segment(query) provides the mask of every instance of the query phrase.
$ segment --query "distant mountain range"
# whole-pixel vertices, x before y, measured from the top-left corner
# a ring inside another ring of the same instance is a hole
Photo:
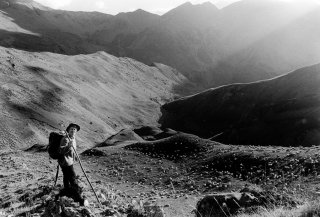
[[[32,51],[47,51],[65,54],[86,54],[98,51],[105,51],[114,55],[131,57],[147,64],[158,62],[173,66],[203,87],[211,87],[238,82],[249,82],[273,77],[302,67],[320,62],[320,6],[309,2],[300,2],[292,3],[274,0],[245,0],[231,4],[223,9],[219,9],[209,2],[197,5],[186,3],[160,16],[142,10],[126,13],[120,13],[114,16],[95,12],[75,12],[50,9],[30,0],[0,0],[0,46],[10,47]]]
[[[208,138],[228,144],[267,145],[294,146],[303,146],[320,145],[320,64],[306,67],[276,78],[250,83],[242,83],[222,86],[217,88],[213,88],[198,94],[191,96],[182,98],[164,105],[162,108],[163,115],[160,120],[162,126]]]

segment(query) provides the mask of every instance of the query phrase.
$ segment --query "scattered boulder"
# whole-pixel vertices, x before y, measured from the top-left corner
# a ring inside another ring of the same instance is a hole
[[[164,211],[163,211],[162,207],[154,204],[148,203],[150,202],[146,202],[145,204],[144,202],[144,206],[145,212],[147,217],[165,217]]]
[[[232,193],[224,193],[207,195],[203,198],[198,201],[196,207],[196,217],[211,217],[209,216],[222,217],[229,216],[235,213],[242,208],[245,208],[257,205],[257,198],[252,195],[252,194],[244,192],[234,192]]]
[[[135,201],[133,201],[133,206],[126,212],[128,213],[127,217],[165,217],[165,215],[162,207],[154,203],[148,201],[143,203],[141,200],[139,204]]]
[[[106,154],[102,151],[95,148],[90,149],[86,150],[85,151],[81,153],[81,155],[88,156],[105,156]]]
[[[94,217],[94,215],[91,210],[90,210],[86,207],[81,207],[74,203],[72,199],[66,197],[62,197],[58,200],[56,200],[52,199],[48,201],[45,207],[46,207],[44,212],[41,217],[61,216],[70,217]]]

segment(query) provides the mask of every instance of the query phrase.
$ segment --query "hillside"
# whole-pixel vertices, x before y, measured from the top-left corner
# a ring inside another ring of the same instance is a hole
[[[160,120],[162,127],[168,127],[173,129],[198,135],[208,138],[221,134],[212,139],[225,143],[258,145],[305,146],[318,145],[320,141],[319,121],[320,109],[319,93],[320,81],[320,64],[299,69],[279,77],[272,79],[250,83],[245,83],[229,85],[214,88],[192,96],[182,98],[164,105],[162,108],[163,115]]]
[[[80,207],[69,198],[62,198],[57,202],[53,201],[62,184],[62,174],[58,179],[58,185],[53,187],[56,164],[49,163],[47,154],[34,149],[30,152],[16,151],[7,152],[0,150],[0,162],[4,165],[0,169],[0,189],[0,212],[17,216],[39,215],[52,216],[47,213],[64,213],[68,216],[74,216],[77,212],[81,217],[85,209],[88,216],[114,216],[116,211],[120,217],[132,217],[134,210],[139,211],[141,217],[152,216],[147,214],[150,206],[158,207],[160,216],[185,217],[194,217],[197,205],[202,198],[209,194],[222,195],[245,192],[252,194],[256,200],[243,207],[237,206],[236,212],[228,216],[247,217],[254,216],[279,217],[283,216],[302,217],[312,213],[319,213],[319,206],[312,206],[318,202],[318,193],[320,186],[318,181],[319,167],[319,147],[282,147],[270,146],[266,147],[256,146],[225,145],[184,133],[177,133],[162,139],[151,141],[141,141],[143,135],[148,137],[161,134],[161,129],[147,127],[134,130],[137,134],[129,130],[122,130],[108,139],[113,145],[107,144],[87,150],[80,155],[85,169],[102,205],[99,205],[89,185],[80,169],[79,165],[75,166],[84,194],[89,201],[89,207]],[[210,202],[208,212],[216,214],[220,209]],[[62,204],[66,205],[59,209],[51,209]],[[134,141],[138,138],[138,144]],[[152,134],[147,135],[147,131]]]
[[[80,136],[80,148],[89,147],[103,140],[119,129],[126,127],[145,125],[156,125],[160,114],[160,105],[176,97],[176,90],[182,91],[180,86],[188,80],[176,70],[162,64],[156,64],[148,66],[129,58],[118,58],[103,52],[87,55],[68,56],[50,53],[34,53],[0,47],[0,102],[1,114],[0,119],[2,123],[0,130],[2,139],[0,145],[2,149],[7,148],[18,149],[27,147],[36,144],[46,144],[50,130],[63,130],[71,122],[77,122],[83,129]]]
[[[94,12],[77,12],[54,10],[40,5],[32,1],[12,0],[0,0],[0,45],[30,51],[46,51],[64,54],[87,54],[102,51],[118,56],[131,57],[148,65],[154,62],[159,62],[176,68],[189,78],[198,82],[199,88],[208,87],[215,87],[231,83],[248,82],[271,78],[305,66],[318,63],[320,59],[319,53],[320,33],[318,26],[320,26],[320,6],[311,2],[306,3],[271,0],[244,0],[234,3],[220,10],[209,2],[195,5],[188,3],[183,4],[160,16],[141,10],[125,13],[120,13],[116,16]]]
[[[319,216],[320,175],[320,30],[320,7],[301,1],[297,3],[275,0],[243,0],[220,10],[209,2],[196,5],[187,2],[161,16],[140,9],[129,13],[120,13],[114,16],[96,12],[75,12],[51,9],[31,0],[0,0],[0,216],[50,217],[99,216],[128,217],[202,217],[208,216],[239,217],[294,217]],[[74,165],[77,180],[88,203],[83,207],[68,196],[59,198],[59,191],[63,189],[65,171],[57,173],[57,161],[50,158],[46,149],[50,132],[64,130],[71,122],[79,124],[81,129],[76,138],[79,156]],[[194,93],[205,88],[204,92]]]

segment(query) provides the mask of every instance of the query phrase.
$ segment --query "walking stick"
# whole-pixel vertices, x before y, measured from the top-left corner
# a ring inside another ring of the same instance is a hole
[[[213,136],[207,139],[209,139],[210,140],[215,138],[223,134],[225,132],[221,132],[217,134],[216,134]]]
[[[92,191],[93,191],[98,202],[101,207],[102,205],[92,185],[85,172],[83,168],[81,160],[75,148],[72,146],[74,153],[75,151],[76,156],[79,161],[80,166],[88,182],[91,187]],[[69,139],[71,140],[67,131],[65,131],[66,134]]]
[[[55,179],[54,186],[55,187],[57,182],[59,171],[59,165],[57,165],[57,170]]]
[[[77,157],[77,158],[79,161],[80,166],[85,176],[91,187],[93,192],[94,192],[96,198],[99,204],[101,205],[101,202],[100,202],[98,197],[95,191],[94,190],[94,189],[85,172],[82,166],[82,164],[78,154],[74,147],[72,146],[73,149]]]

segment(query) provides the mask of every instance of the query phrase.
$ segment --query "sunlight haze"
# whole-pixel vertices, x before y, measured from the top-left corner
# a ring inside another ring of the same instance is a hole
[[[161,15],[182,4],[189,1],[183,0],[164,0],[160,1],[148,0],[133,0],[129,1],[125,0],[90,0],[92,1],[84,0],[57,0],[53,1],[49,0],[34,0],[46,6],[50,7],[54,9],[59,9],[73,11],[96,11],[104,13],[109,14],[115,15],[121,12],[129,12],[134,11],[138,9],[142,9],[149,12]],[[241,0],[189,0],[193,4],[200,4],[206,2],[210,2],[217,6],[218,8],[222,8],[228,5]],[[277,0],[288,2],[298,1],[306,3],[315,2],[320,3],[320,0]]]
[[[183,0],[164,0],[160,1],[146,0],[133,0],[129,1],[121,0],[93,0],[89,1],[85,0],[57,0],[53,1],[49,0],[35,0],[38,2],[46,6],[56,9],[68,10],[73,11],[97,11],[105,13],[114,15],[121,12],[129,12],[134,11],[138,9],[142,9],[147,11],[153,13],[161,15],[178,6],[188,1]],[[211,2],[219,8],[221,8],[240,0],[192,0],[188,2],[190,2],[193,4],[200,4],[206,2]]]

